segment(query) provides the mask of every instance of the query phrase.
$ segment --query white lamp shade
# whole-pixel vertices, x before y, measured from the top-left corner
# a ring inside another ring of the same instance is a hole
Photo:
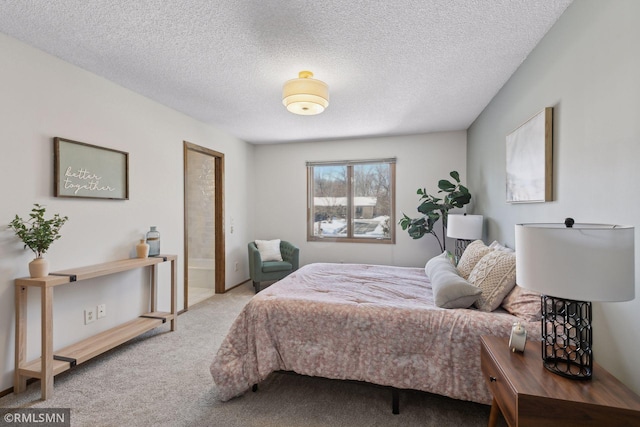
[[[516,281],[519,286],[534,290],[548,296],[583,301],[627,301],[635,298],[634,247],[634,228],[629,226],[598,224],[576,224],[571,229],[562,224],[519,224],[515,226],[516,264]]]
[[[482,239],[483,215],[468,215],[450,214],[447,218],[447,236],[451,238],[470,240]]]
[[[328,85],[322,81],[312,78],[314,74],[309,71],[300,71],[299,78],[288,80],[283,86],[283,103],[289,112],[301,115],[313,115],[321,113],[329,106],[329,98]]]

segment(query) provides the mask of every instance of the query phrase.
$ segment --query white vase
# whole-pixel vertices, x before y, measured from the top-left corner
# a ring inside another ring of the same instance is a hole
[[[48,276],[49,272],[49,265],[48,260],[43,258],[39,257],[29,263],[29,270],[31,278],[42,278]]]

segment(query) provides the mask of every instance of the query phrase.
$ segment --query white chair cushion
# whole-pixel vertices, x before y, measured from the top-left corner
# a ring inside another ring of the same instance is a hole
[[[271,261],[283,261],[283,259],[280,251],[280,247],[281,239],[276,239],[274,240],[255,240],[255,243],[260,254],[262,262]]]

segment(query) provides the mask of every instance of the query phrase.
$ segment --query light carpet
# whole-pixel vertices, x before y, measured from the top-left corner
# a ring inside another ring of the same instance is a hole
[[[217,400],[217,390],[209,373],[209,366],[216,351],[237,315],[254,294],[250,281],[222,295],[216,295],[194,306],[178,318],[178,331],[170,332],[167,324],[56,377],[53,397],[46,401],[40,401],[39,381],[31,384],[25,393],[8,395],[0,399],[0,408],[71,408],[71,426],[248,426],[271,427],[292,426],[487,426],[490,406],[455,400],[416,391],[400,391],[400,415],[391,414],[391,390],[368,384],[278,373],[274,373],[260,385],[257,392],[249,392],[226,403]]]

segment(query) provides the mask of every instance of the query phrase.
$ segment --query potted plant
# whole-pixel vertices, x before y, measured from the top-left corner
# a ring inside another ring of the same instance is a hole
[[[448,210],[455,208],[460,208],[469,203],[471,199],[471,195],[468,189],[460,183],[459,174],[457,171],[451,171],[450,176],[456,181],[453,183],[448,180],[440,180],[438,183],[439,193],[447,193],[443,198],[439,198],[427,193],[425,189],[418,189],[417,194],[421,196],[420,199],[421,203],[417,209],[423,216],[416,218],[411,218],[403,213],[403,218],[398,221],[403,230],[406,230],[413,239],[418,239],[427,234],[432,234],[436,239],[442,251],[446,250],[446,233]],[[442,232],[444,244],[439,239],[433,228],[436,223],[442,217]]]
[[[61,217],[58,213],[49,219],[45,219],[46,207],[34,203],[34,207],[29,215],[29,219],[25,220],[16,215],[9,225],[9,226],[22,241],[26,250],[27,247],[33,251],[36,257],[29,265],[30,274],[32,278],[44,277],[48,275],[48,261],[41,256],[47,251],[52,243],[61,237],[59,233],[60,229],[68,219],[68,216]]]

